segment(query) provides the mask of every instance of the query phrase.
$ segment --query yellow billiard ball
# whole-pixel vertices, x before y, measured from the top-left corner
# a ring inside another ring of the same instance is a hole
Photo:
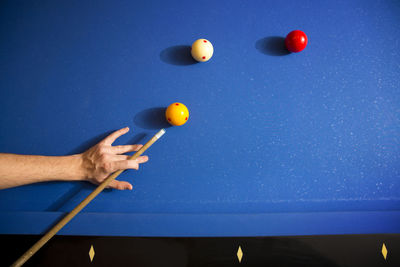
[[[184,104],[175,102],[168,106],[165,113],[167,121],[172,125],[176,126],[180,126],[186,123],[189,117],[189,112],[187,108]]]
[[[214,50],[212,45],[211,42],[205,39],[198,39],[192,44],[191,51],[192,56],[196,61],[201,62],[205,62],[211,59]]]

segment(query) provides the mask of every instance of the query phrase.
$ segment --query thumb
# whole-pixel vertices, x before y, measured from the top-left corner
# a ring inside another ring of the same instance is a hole
[[[133,187],[132,186],[129,182],[123,181],[114,180],[107,186],[110,188],[121,190],[132,190]]]

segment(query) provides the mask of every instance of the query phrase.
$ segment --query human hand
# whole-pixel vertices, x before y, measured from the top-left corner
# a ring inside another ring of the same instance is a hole
[[[105,180],[111,174],[119,170],[132,169],[139,170],[139,164],[147,162],[149,157],[145,156],[141,156],[134,160],[128,160],[129,155],[122,155],[125,153],[139,150],[143,145],[128,145],[112,146],[112,144],[115,140],[129,131],[128,127],[115,131],[99,143],[88,150],[81,154],[82,160],[82,166],[85,171],[85,180],[95,184],[99,184]],[[122,190],[128,189],[132,191],[132,185],[126,181],[113,180],[107,187]]]

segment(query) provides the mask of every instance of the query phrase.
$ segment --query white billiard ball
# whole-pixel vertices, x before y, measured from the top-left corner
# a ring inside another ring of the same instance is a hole
[[[191,51],[192,56],[196,61],[201,62],[205,62],[211,59],[214,50],[212,45],[211,42],[205,39],[198,39],[192,44]]]

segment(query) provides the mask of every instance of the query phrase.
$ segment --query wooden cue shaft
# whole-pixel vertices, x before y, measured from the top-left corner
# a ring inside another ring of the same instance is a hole
[[[75,216],[101,192],[106,187],[124,171],[120,170],[111,175],[107,178],[89,195],[79,204],[70,212],[53,227],[39,240],[17,260],[10,266],[14,267],[21,266],[31,257],[44,245]],[[128,159],[132,160],[136,159],[164,134],[166,130],[161,129],[158,133],[151,138],[142,148]]]

